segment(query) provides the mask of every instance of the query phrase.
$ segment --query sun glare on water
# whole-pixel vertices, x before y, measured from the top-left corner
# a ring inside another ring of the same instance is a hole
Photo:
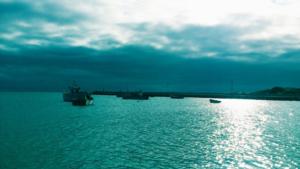
[[[271,167],[271,163],[268,159],[263,156],[259,155],[259,149],[265,145],[262,135],[267,121],[268,117],[264,112],[264,109],[268,106],[267,102],[263,101],[249,100],[241,100],[230,99],[226,100],[223,100],[216,110],[219,114],[217,121],[218,129],[214,132],[213,139],[219,141],[214,144],[214,149],[217,155],[216,157],[218,162],[223,165],[230,168],[234,168],[238,167],[247,168],[251,166],[263,167]]]

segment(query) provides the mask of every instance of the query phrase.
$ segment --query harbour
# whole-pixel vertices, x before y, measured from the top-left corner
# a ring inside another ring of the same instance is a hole
[[[86,1],[74,0],[0,0],[1,21],[0,34],[0,169],[300,169],[300,4],[300,0],[270,0],[260,1],[242,0],[211,1],[197,0],[138,0],[125,1],[119,0],[90,0]]]

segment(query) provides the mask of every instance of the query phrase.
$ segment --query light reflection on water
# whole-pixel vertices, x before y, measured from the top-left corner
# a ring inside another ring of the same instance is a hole
[[[221,166],[228,168],[270,168],[274,167],[272,159],[263,151],[270,142],[270,140],[267,140],[268,144],[264,141],[264,134],[265,130],[271,118],[267,111],[270,107],[270,102],[266,101],[248,100],[224,99],[221,104],[213,106],[218,115],[217,122],[217,130],[213,134],[210,141],[214,142],[213,150],[216,154],[216,160],[219,164]],[[292,167],[285,163],[285,167]],[[277,164],[277,168],[282,166]],[[284,162],[279,161],[281,164]],[[206,166],[209,167],[210,163]]]

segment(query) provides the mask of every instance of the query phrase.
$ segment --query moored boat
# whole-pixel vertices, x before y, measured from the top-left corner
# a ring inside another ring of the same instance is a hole
[[[210,103],[221,103],[221,101],[219,100],[213,99],[209,99]]]
[[[119,97],[120,97],[125,100],[148,100],[149,98],[149,96],[144,94],[142,91],[138,91],[140,92],[130,92],[124,93],[118,96]]]
[[[175,99],[184,99],[184,96],[177,95],[173,95],[171,96],[170,97],[170,98]]]
[[[63,93],[63,100],[66,102],[72,102],[73,105],[80,105],[82,106],[91,104],[93,101],[93,97],[88,92],[84,91],[80,91],[80,87],[78,85],[74,84],[68,88],[71,91]]]

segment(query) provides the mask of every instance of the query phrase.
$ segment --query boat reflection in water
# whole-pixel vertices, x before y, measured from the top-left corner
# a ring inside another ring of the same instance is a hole
[[[63,93],[63,100],[66,102],[72,102],[72,105],[78,106],[82,106],[89,105],[93,103],[93,98],[90,93],[89,93],[85,91],[80,91],[80,87],[74,83],[73,85],[69,87],[69,89],[70,91]]]

